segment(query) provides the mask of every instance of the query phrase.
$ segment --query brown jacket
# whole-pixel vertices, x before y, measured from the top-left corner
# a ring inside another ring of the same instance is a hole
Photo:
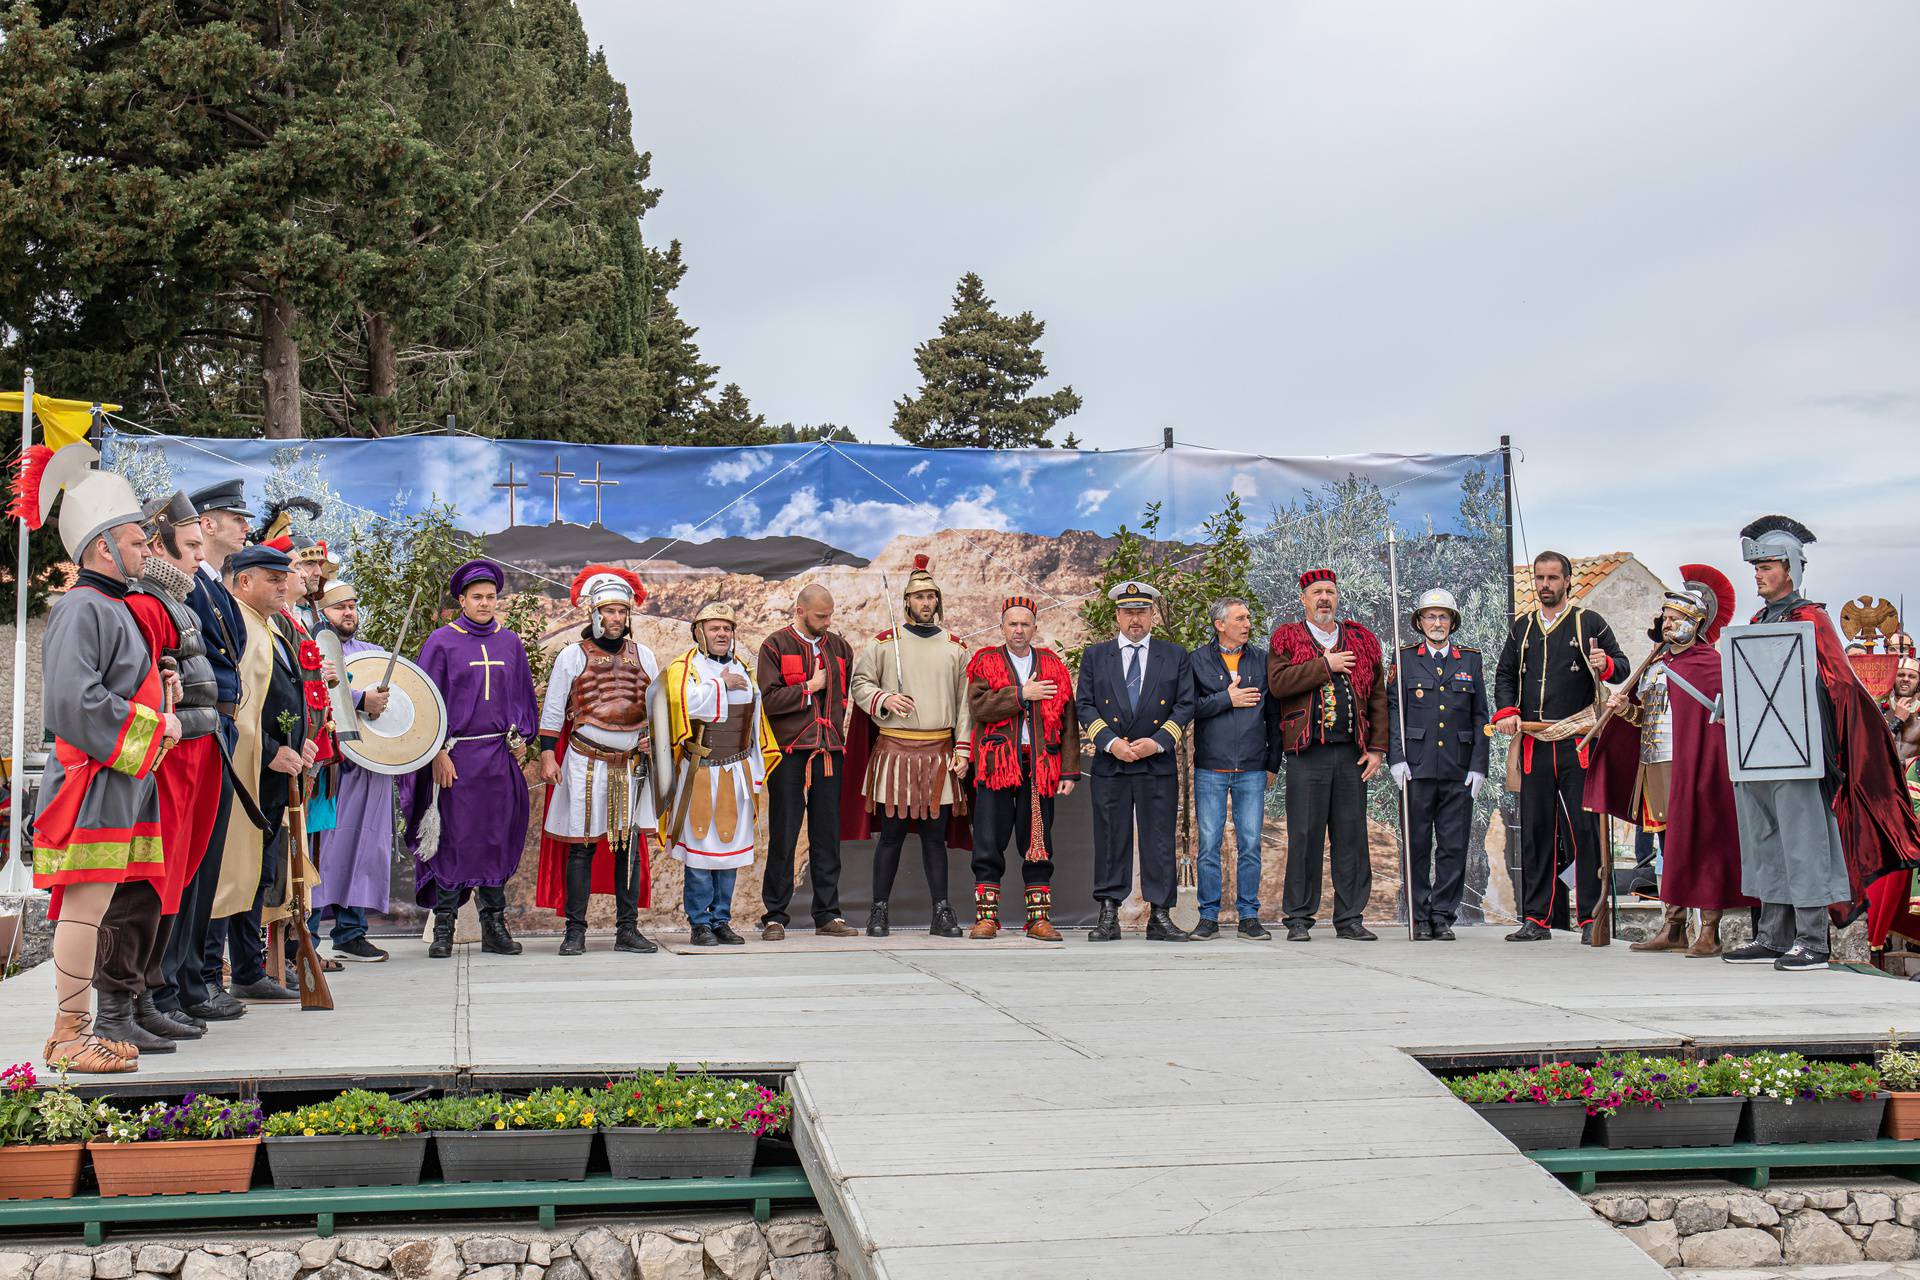
[[[783,752],[843,751],[853,653],[847,641],[838,633],[829,631],[821,642],[828,660],[828,679],[819,693],[809,694],[804,686],[814,671],[814,648],[791,624],[770,635],[761,645],[755,671],[765,714]]]
[[[1268,654],[1268,699],[1274,723],[1270,736],[1270,768],[1278,768],[1280,754],[1298,753],[1308,745],[1313,703],[1318,690],[1334,677],[1325,656],[1296,657],[1309,647],[1318,650],[1302,622],[1278,627]],[[1341,624],[1341,639],[1336,651],[1355,650],[1357,662],[1348,674],[1354,683],[1356,748],[1384,754],[1388,748],[1388,703],[1386,674],[1378,641],[1364,628],[1350,622]]]
[[[970,663],[967,695],[975,742],[974,761],[977,773],[987,770],[985,738],[1003,736],[1009,743],[1018,744],[1019,726],[1016,719],[1026,711],[1017,685],[995,688],[980,672],[985,661],[1005,664],[1011,680],[1011,669],[1002,646],[977,651]],[[1064,702],[1059,737],[1043,743],[1045,751],[1060,757],[1060,776],[1066,780],[1080,777],[1080,736],[1070,674],[1061,663],[1058,669],[1065,682],[1055,680]],[[1057,662],[1051,651],[1036,646],[1035,654],[1045,653]],[[1039,679],[1040,659],[1036,656],[1034,675]],[[976,776],[976,785],[987,785]],[[1036,722],[1043,723],[1043,717],[1035,715]]]

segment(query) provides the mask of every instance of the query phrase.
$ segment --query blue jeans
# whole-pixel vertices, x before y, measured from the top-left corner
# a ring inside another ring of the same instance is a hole
[[[1261,872],[1261,844],[1267,776],[1259,769],[1236,772],[1196,769],[1194,773],[1195,809],[1199,835],[1198,876],[1198,912],[1203,919],[1217,922],[1222,894],[1221,851],[1230,803],[1237,844],[1235,907],[1240,920],[1258,920],[1259,910],[1258,894]]]
[[[365,937],[368,931],[366,912],[363,908],[336,905],[331,907],[314,909],[309,916],[309,930],[317,946],[321,936],[320,928],[324,914],[331,912],[333,921],[329,939],[336,946]]]
[[[689,866],[685,869],[684,906],[691,926],[713,927],[731,922],[731,905],[738,869],[704,870]]]

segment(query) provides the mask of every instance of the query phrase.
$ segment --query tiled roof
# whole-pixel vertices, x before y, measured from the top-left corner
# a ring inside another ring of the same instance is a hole
[[[1576,601],[1585,597],[1609,575],[1634,558],[1631,552],[1618,551],[1598,556],[1573,558],[1573,583],[1571,598]],[[1536,603],[1532,581],[1531,565],[1517,565],[1513,567],[1515,587],[1515,608],[1518,613],[1534,607]]]

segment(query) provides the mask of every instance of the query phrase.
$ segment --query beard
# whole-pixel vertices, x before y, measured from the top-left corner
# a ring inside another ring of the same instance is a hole
[[[1540,604],[1549,609],[1558,608],[1565,599],[1565,590],[1544,590],[1536,589],[1536,594]]]
[[[357,633],[357,623],[350,624],[344,623],[329,623],[343,641],[353,639]]]

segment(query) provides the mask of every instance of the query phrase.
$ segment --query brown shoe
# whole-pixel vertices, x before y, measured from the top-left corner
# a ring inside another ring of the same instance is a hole
[[[1722,948],[1719,936],[1719,926],[1722,911],[1702,909],[1700,927],[1692,945],[1685,953],[1688,958],[1710,958],[1721,955]]]
[[[109,1043],[90,1033],[91,1015],[56,1014],[55,1029],[43,1048],[43,1060],[50,1068],[66,1070],[78,1074],[109,1074],[137,1071],[137,1056],[120,1054],[109,1047]]]
[[[1042,917],[1029,924],[1025,930],[1026,936],[1033,939],[1048,942],[1058,942],[1063,940],[1061,935],[1048,918]]]
[[[1062,937],[1050,921],[1050,886],[1038,886],[1025,891],[1027,922],[1024,932],[1029,938],[1049,942],[1062,942]]]
[[[1001,891],[999,884],[977,884],[976,889],[976,923],[968,932],[968,937],[981,940],[989,940],[997,937],[999,932],[999,910]]]
[[[860,936],[860,931],[841,918],[837,917],[825,924],[816,926],[815,935],[837,937],[855,937]]]
[[[968,937],[974,939],[988,940],[996,938],[999,932],[999,926],[996,921],[988,919],[980,919],[968,930]]]
[[[784,940],[786,933],[785,926],[778,922],[768,921],[761,926],[760,936],[763,941],[777,941]]]
[[[1630,944],[1629,951],[1642,952],[1685,950],[1688,942],[1686,931],[1686,908],[1669,905],[1665,908],[1663,923],[1659,930],[1642,941]]]

